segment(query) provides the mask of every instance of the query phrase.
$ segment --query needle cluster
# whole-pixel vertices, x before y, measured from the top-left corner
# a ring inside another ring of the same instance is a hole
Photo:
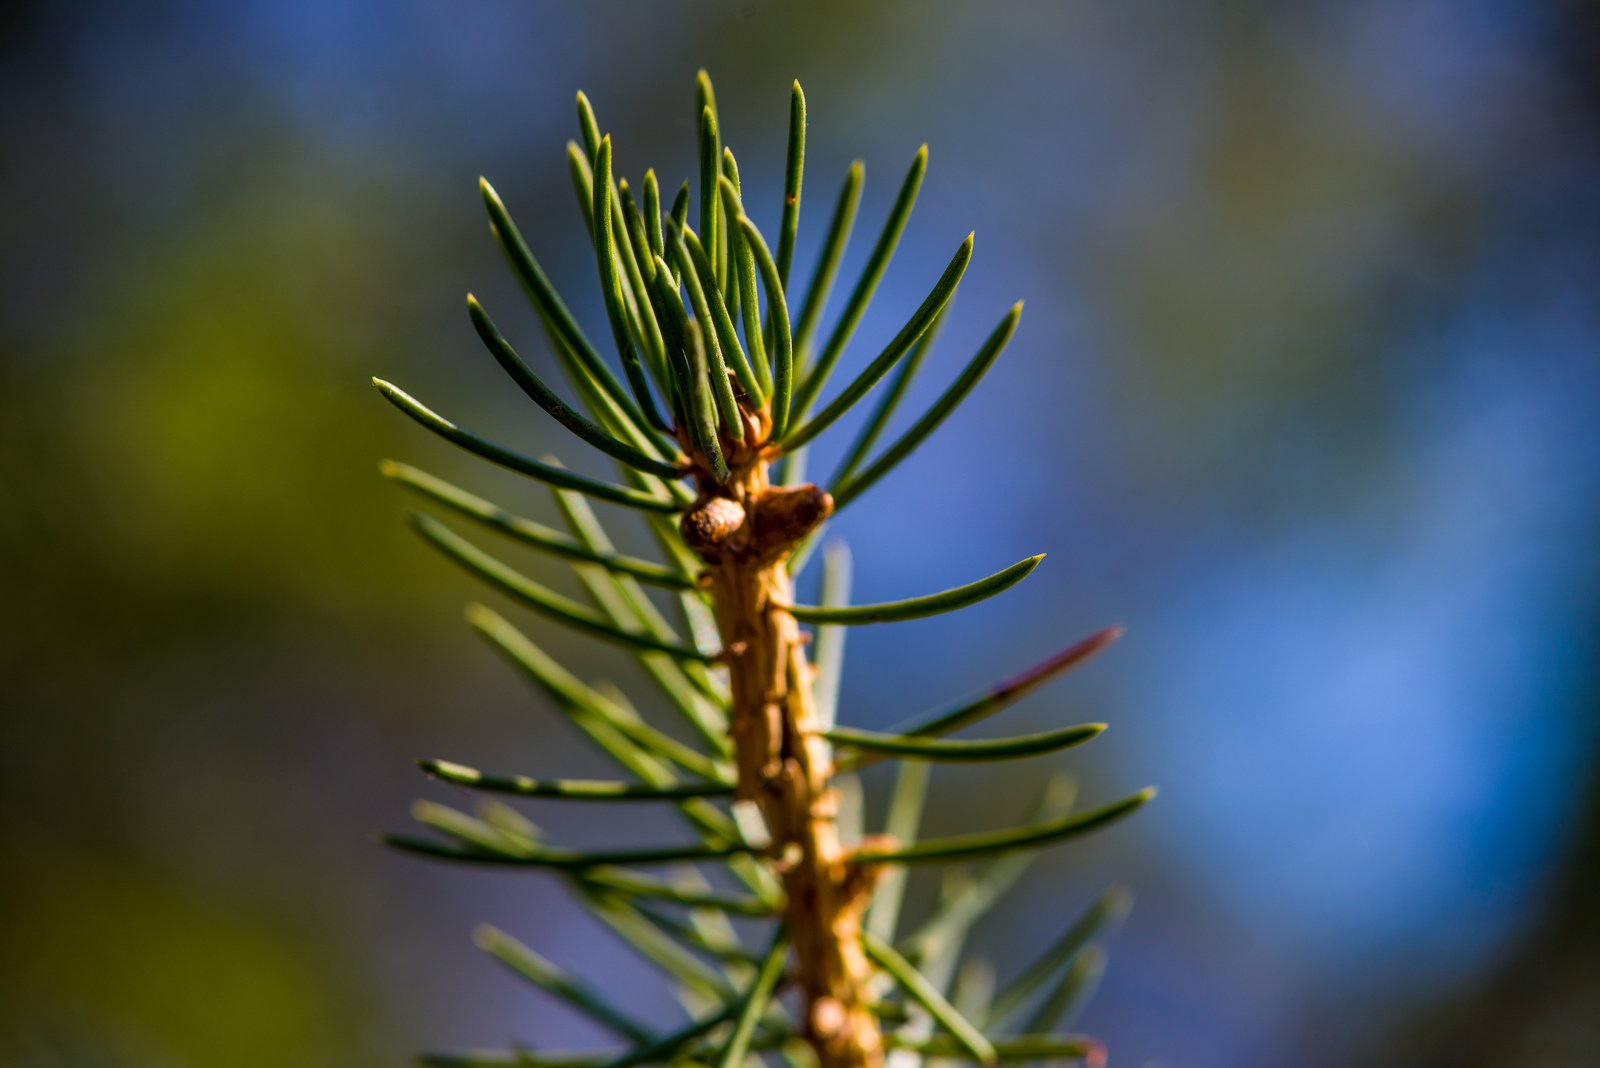
[[[865,168],[853,164],[831,209],[817,265],[804,286],[790,279],[802,204],[807,108],[798,82],[792,88],[783,201],[771,243],[748,214],[738,163],[723,139],[712,83],[697,77],[698,175],[666,200],[653,170],[634,186],[616,174],[611,140],[579,93],[580,141],[568,143],[568,166],[593,245],[612,351],[604,357],[555,290],[497,192],[480,183],[492,233],[529,298],[565,387],[560,390],[531,367],[474,296],[467,303],[477,337],[518,388],[579,440],[617,463],[616,482],[579,475],[551,457],[532,458],[460,426],[391,383],[375,380],[382,395],[419,425],[463,450],[548,486],[561,528],[524,517],[410,465],[385,461],[381,472],[463,525],[568,562],[587,597],[577,601],[537,581],[432,514],[413,515],[414,530],[447,559],[534,615],[629,650],[684,729],[662,729],[612,685],[581,680],[502,614],[476,604],[468,622],[619,770],[616,780],[579,779],[423,760],[425,773],[484,797],[471,811],[420,801],[412,815],[431,834],[387,836],[398,849],[462,864],[553,871],[587,909],[673,984],[687,1019],[669,1030],[643,1022],[599,988],[493,927],[479,930],[478,944],[510,970],[615,1035],[615,1046],[579,1054],[528,1047],[426,1054],[424,1064],[461,1067],[616,1068],[653,1063],[734,1068],[775,1055],[832,1068],[920,1064],[923,1060],[1104,1062],[1098,1041],[1059,1032],[1093,989],[1105,959],[1098,943],[1128,909],[1125,891],[1108,889],[1004,985],[981,960],[960,961],[967,932],[1017,882],[1038,850],[1088,834],[1142,806],[1154,791],[1078,810],[1070,780],[1054,779],[1021,825],[945,838],[918,834],[931,765],[1026,759],[1085,744],[1106,728],[1091,722],[995,740],[951,737],[1097,654],[1121,633],[1109,627],[971,697],[881,733],[837,723],[845,628],[950,613],[1005,592],[1038,567],[1038,555],[940,592],[879,604],[850,604],[849,553],[838,543],[823,551],[819,604],[799,603],[794,584],[830,518],[898,468],[967,396],[1012,339],[1022,307],[1012,306],[939,397],[887,443],[881,442],[930,350],[973,253],[968,234],[893,339],[869,359],[846,361],[848,347],[906,227],[927,167],[926,146],[915,155],[864,265],[825,335],[822,323],[859,208]],[[672,808],[683,820],[682,840],[603,849],[556,844],[505,799]],[[806,447],[881,385],[875,405],[825,484],[805,480]],[[619,552],[591,505],[594,501],[640,515],[661,550],[657,560]],[[899,763],[883,829],[861,827],[860,770],[885,760]],[[909,868],[948,866],[935,909],[913,928],[899,921]]]

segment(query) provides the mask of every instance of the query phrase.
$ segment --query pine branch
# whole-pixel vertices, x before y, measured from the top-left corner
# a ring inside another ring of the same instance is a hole
[[[673,988],[690,1020],[660,1033],[608,999],[604,985],[582,980],[495,928],[480,928],[478,943],[507,969],[617,1036],[623,1047],[567,1053],[518,1048],[426,1054],[421,1063],[462,1067],[623,1068],[644,1063],[739,1068],[773,1050],[820,1068],[880,1068],[885,1059],[1104,1063],[1104,1048],[1085,1036],[1042,1033],[1076,1014],[1105,966],[1101,943],[1127,910],[1126,893],[1112,889],[1003,987],[984,963],[959,960],[968,935],[1045,848],[1094,832],[1143,806],[1153,789],[1090,811],[1072,812],[1072,782],[1057,776],[1024,824],[974,834],[920,837],[935,764],[994,762],[1053,754],[1091,741],[1106,725],[1086,722],[997,740],[945,737],[998,712],[1104,649],[1122,633],[1110,627],[967,699],[882,732],[839,725],[846,627],[956,612],[1003,593],[1033,572],[1042,555],[938,593],[880,604],[851,604],[849,551],[837,543],[826,550],[819,604],[798,603],[794,581],[832,513],[877,486],[955,413],[1016,334],[1021,304],[1012,307],[935,401],[894,437],[890,427],[950,310],[974,242],[969,234],[898,334],[822,404],[901,239],[927,172],[927,147],[918,151],[837,318],[816,343],[860,205],[865,168],[852,164],[830,214],[808,286],[790,286],[803,191],[808,112],[802,87],[792,85],[775,254],[750,212],[739,161],[726,143],[710,76],[699,71],[693,96],[697,174],[678,188],[665,214],[655,171],[630,185],[587,96],[576,95],[577,139],[566,145],[568,172],[591,243],[612,352],[602,354],[549,281],[496,191],[480,182],[492,234],[533,306],[565,384],[532,369],[474,297],[467,302],[476,337],[535,407],[616,465],[615,483],[578,474],[548,457],[530,458],[455,424],[391,384],[374,380],[387,400],[422,428],[480,458],[548,485],[566,531],[511,511],[409,465],[385,461],[382,474],[446,512],[570,566],[586,603],[547,587],[428,515],[411,518],[427,544],[482,582],[548,621],[606,641],[628,653],[680,721],[672,730],[654,723],[656,710],[606,682],[585,683],[503,616],[476,605],[468,622],[618,769],[610,779],[489,772],[446,760],[420,761],[429,776],[479,797],[475,812],[419,801],[412,814],[433,835],[386,835],[389,845],[436,860],[547,872]],[[621,848],[555,844],[505,797],[528,803],[587,803],[615,813],[650,803],[677,815],[688,837]],[[808,449],[888,377],[889,382],[835,468],[830,493],[804,481]],[[932,914],[899,938],[902,902],[921,864],[954,863]],[[643,519],[661,559],[620,552],[590,502],[621,504]],[[887,758],[901,761],[881,833],[864,833],[861,768]],[[745,945],[737,918],[769,924],[765,950]],[[666,591],[678,607],[671,621],[644,584]]]

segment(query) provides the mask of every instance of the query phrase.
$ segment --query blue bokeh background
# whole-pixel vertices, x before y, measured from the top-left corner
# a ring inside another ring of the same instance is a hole
[[[693,173],[693,72],[708,67],[759,223],[775,226],[789,79],[805,84],[812,118],[797,274],[806,278],[839,176],[859,156],[869,177],[848,280],[917,145],[931,144],[931,171],[899,254],[845,361],[859,361],[890,337],[964,234],[977,230],[977,258],[909,407],[931,400],[1015,298],[1027,301],[1018,339],[957,418],[835,526],[854,549],[858,598],[877,601],[952,585],[1042,549],[1051,556],[1028,584],[967,614],[851,633],[841,719],[877,728],[996,679],[1111,621],[1131,628],[1113,652],[1010,712],[1005,729],[1105,718],[1106,737],[1038,768],[937,773],[928,826],[967,830],[1010,818],[1051,769],[1071,771],[1092,801],[1158,782],[1160,802],[1107,837],[1054,853],[977,941],[1004,972],[1113,878],[1138,893],[1100,996],[1082,1021],[1127,1065],[1489,1064],[1484,1027],[1525,1065],[1592,1064],[1599,939],[1561,938],[1565,901],[1593,864],[1600,511],[1600,23],[1584,5],[1495,2],[678,4],[281,0],[272,4],[15,5],[1,18],[0,439],[4,718],[0,723],[1,1061],[33,1067],[391,1064],[420,1048],[525,1039],[558,1049],[598,1037],[481,960],[465,932],[491,919],[665,1019],[672,1005],[647,974],[543,879],[438,869],[381,853],[369,832],[402,823],[421,753],[542,772],[602,769],[461,627],[455,606],[480,593],[408,538],[376,459],[410,459],[530,510],[543,498],[404,426],[365,383],[379,373],[498,438],[592,464],[500,378],[468,330],[459,295],[473,289],[538,358],[536,333],[484,227],[473,183],[488,174],[591,331],[604,321],[562,156],[580,86],[594,99],[624,173]],[[1473,1001],[1518,965],[1562,977],[1538,1008]],[[612,652],[544,628],[539,638],[589,674],[636,682]],[[646,834],[554,808],[535,815],[560,837]],[[828,471],[853,422],[816,450],[813,470]],[[1551,944],[1560,963],[1525,963],[1529,947]]]

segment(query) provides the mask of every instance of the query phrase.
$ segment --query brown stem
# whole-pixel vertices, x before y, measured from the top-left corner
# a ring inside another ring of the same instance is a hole
[[[703,483],[701,498],[681,523],[685,539],[707,565],[708,584],[731,676],[731,730],[738,772],[737,796],[757,804],[772,836],[774,862],[786,893],[785,921],[794,947],[796,980],[805,1000],[803,1033],[823,1068],[877,1068],[884,1060],[879,1023],[868,1005],[867,983],[872,971],[860,943],[861,918],[871,889],[867,878],[849,862],[836,828],[837,797],[830,785],[832,762],[827,743],[818,736],[804,638],[792,616],[779,606],[794,602],[786,561],[795,545],[830,514],[832,499],[815,486],[777,487],[769,485],[766,460],[752,452],[726,484]]]

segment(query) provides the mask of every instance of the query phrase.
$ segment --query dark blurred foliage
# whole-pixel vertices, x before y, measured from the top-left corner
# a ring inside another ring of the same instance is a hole
[[[877,726],[987,682],[1110,620],[1132,625],[1122,647],[1013,714],[1019,729],[1067,716],[1111,721],[1105,741],[1062,760],[1092,800],[1154,780],[1161,803],[1102,840],[1058,852],[980,940],[1004,970],[1110,878],[1131,881],[1140,898],[1085,1027],[1108,1038],[1118,1063],[1178,1066],[1592,1064],[1600,1054],[1595,787],[1600,506],[1600,14],[1581,2],[1151,3],[473,3],[288,0],[271,4],[7,5],[0,17],[0,535],[7,608],[0,637],[0,1063],[36,1068],[391,1065],[421,1046],[527,1039],[557,1047],[596,1038],[477,957],[464,934],[490,919],[665,1015],[655,981],[540,879],[453,872],[383,855],[369,832],[402,823],[421,754],[543,772],[601,767],[464,631],[454,606],[480,593],[406,537],[398,495],[374,475],[379,457],[413,459],[534,512],[542,495],[425,442],[366,386],[378,372],[502,438],[578,455],[476,352],[459,300],[474,288],[533,351],[535,334],[485,232],[472,182],[491,176],[579,313],[598,326],[598,301],[562,159],[575,88],[590,90],[628,172],[690,173],[693,70],[710,67],[746,182],[775,209],[787,82],[802,78],[813,114],[801,274],[844,165],[867,157],[866,235],[918,142],[933,145],[929,184],[858,348],[881,344],[962,234],[977,228],[977,258],[919,396],[927,399],[1017,295],[1029,301],[1018,341],[963,414],[843,523],[866,599],[940,588],[1042,548],[1053,555],[1030,584],[970,615],[852,634],[843,716]],[[988,826],[1023,805],[1044,768],[1004,776],[940,772],[933,829]],[[533,627],[586,674],[637,684],[610,652]],[[641,836],[553,808],[536,813],[558,836]]]

